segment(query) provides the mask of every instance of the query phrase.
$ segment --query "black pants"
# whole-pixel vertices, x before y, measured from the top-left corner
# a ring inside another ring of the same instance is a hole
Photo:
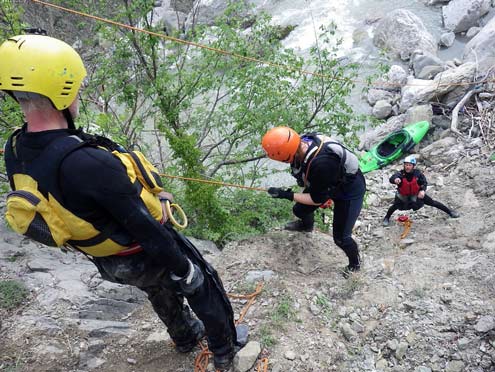
[[[412,201],[403,201],[397,196],[395,197],[394,202],[389,208],[385,217],[386,218],[390,218],[395,211],[399,209],[400,210],[409,210],[411,209],[415,211],[421,209],[425,205],[431,206],[441,210],[450,215],[451,210],[443,204],[433,199],[425,194],[424,198],[422,199],[417,198],[416,200]]]
[[[333,212],[333,237],[335,244],[341,248],[347,256],[351,267],[360,267],[360,259],[358,245],[352,237],[352,230],[361,210],[364,198],[364,194],[361,198],[353,200],[333,200],[334,209]],[[314,222],[314,212],[320,206],[314,206],[296,203],[293,208],[294,215],[302,220],[305,226],[312,226]]]
[[[103,279],[122,284],[133,285],[146,292],[155,311],[166,326],[171,338],[178,344],[192,339],[194,335],[191,327],[192,317],[189,309],[184,303],[184,299],[178,292],[176,285],[170,278],[170,272],[166,271],[161,263],[150,257],[144,251],[133,255],[123,256],[93,257],[93,261],[101,274]],[[205,278],[203,286],[192,296],[187,297],[188,302],[194,312],[205,325],[209,347],[212,352],[219,355],[227,354],[233,351],[236,334],[232,308],[216,271],[202,257],[195,247],[184,237],[169,227],[164,227],[172,230],[176,241],[190,260],[202,270]]]

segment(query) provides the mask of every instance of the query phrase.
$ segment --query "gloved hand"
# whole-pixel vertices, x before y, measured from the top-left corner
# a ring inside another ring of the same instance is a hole
[[[188,273],[184,277],[180,277],[171,272],[170,276],[172,280],[178,284],[181,293],[186,297],[194,295],[198,289],[204,282],[204,276],[200,268],[194,264],[188,259],[189,267]]]
[[[277,198],[286,199],[292,201],[293,201],[294,193],[291,189],[278,188],[274,187],[270,187],[268,190],[269,195],[273,198]]]

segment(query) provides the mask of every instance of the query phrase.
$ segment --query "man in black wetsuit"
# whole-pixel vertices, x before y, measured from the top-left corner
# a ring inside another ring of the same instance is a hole
[[[457,218],[460,216],[458,212],[449,208],[443,204],[433,199],[426,194],[427,186],[427,182],[426,178],[422,172],[416,168],[417,161],[415,155],[410,155],[404,158],[403,165],[403,170],[394,173],[389,179],[390,183],[397,185],[397,192],[393,203],[389,208],[383,220],[383,226],[388,226],[390,223],[390,218],[396,210],[407,210],[411,209],[417,211],[425,205],[432,206],[441,210],[446,213],[452,218]]]
[[[32,238],[52,246],[70,246],[85,253],[96,266],[105,280],[136,286],[146,292],[156,313],[164,323],[179,352],[190,352],[205,333],[217,369],[223,371],[230,369],[238,343],[232,308],[217,273],[186,238],[164,222],[161,205],[173,196],[164,192],[155,169],[146,161],[130,160],[131,154],[111,141],[90,135],[75,129],[73,121],[78,112],[78,92],[86,73],[82,60],[74,49],[62,41],[42,35],[19,35],[8,39],[0,47],[0,88],[17,100],[25,116],[25,125],[10,137],[5,148],[5,159],[8,177],[13,190],[7,200],[7,219],[14,229]],[[195,319],[184,302],[184,296],[199,319]],[[149,183],[140,180],[137,174],[142,171],[141,178],[147,178]],[[36,213],[25,207],[29,203]]]
[[[267,192],[273,197],[287,199],[295,202],[293,213],[299,219],[289,223],[285,226],[285,230],[309,232],[313,230],[315,210],[329,199],[333,200],[334,207],[333,216],[333,237],[335,244],[341,248],[348,257],[349,263],[344,270],[344,276],[348,276],[350,272],[358,271],[361,265],[359,252],[357,244],[352,237],[352,230],[361,210],[366,188],[365,180],[358,166],[358,159],[353,153],[339,143],[325,136],[314,133],[299,135],[289,127],[276,127],[269,130],[262,139],[262,145],[268,157],[274,160],[290,163],[292,175],[296,178],[298,185],[305,188],[301,193],[295,193],[290,189],[270,187]]]

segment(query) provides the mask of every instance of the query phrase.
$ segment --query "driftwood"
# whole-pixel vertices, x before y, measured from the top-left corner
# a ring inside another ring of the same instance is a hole
[[[450,130],[455,133],[459,135],[461,135],[460,131],[457,128],[459,110],[468,102],[472,95],[477,94],[483,91],[483,89],[479,88],[474,88],[466,93],[464,97],[460,100],[454,108],[452,112],[452,117]]]

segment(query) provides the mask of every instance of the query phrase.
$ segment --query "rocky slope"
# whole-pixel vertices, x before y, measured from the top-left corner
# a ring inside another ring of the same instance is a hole
[[[293,233],[277,230],[261,236],[230,244],[220,253],[213,246],[199,242],[207,257],[219,271],[229,293],[242,294],[251,293],[258,282],[263,281],[263,290],[245,316],[243,323],[248,324],[255,356],[257,343],[261,344],[261,357],[268,358],[269,371],[357,371],[472,372],[495,371],[495,274],[493,268],[495,253],[494,169],[478,140],[457,139],[444,132],[441,139],[422,149],[419,155],[421,164],[430,182],[429,195],[460,211],[460,219],[451,219],[442,212],[427,206],[417,212],[407,213],[414,223],[406,239],[399,239],[404,227],[394,223],[385,229],[380,222],[393,196],[393,188],[387,180],[394,166],[367,174],[369,196],[354,233],[361,246],[364,265],[363,271],[347,280],[341,276],[341,269],[346,263],[344,255],[334,244],[329,232]],[[10,232],[2,225],[0,243],[0,279],[18,279],[30,288],[30,301],[14,312],[3,313],[0,332],[0,371],[193,371],[198,349],[187,355],[177,355],[165,330],[142,294],[138,290],[101,281],[93,265],[80,255],[41,247]],[[238,369],[245,370],[255,362],[248,354],[240,360]],[[232,298],[237,317],[248,300]]]

